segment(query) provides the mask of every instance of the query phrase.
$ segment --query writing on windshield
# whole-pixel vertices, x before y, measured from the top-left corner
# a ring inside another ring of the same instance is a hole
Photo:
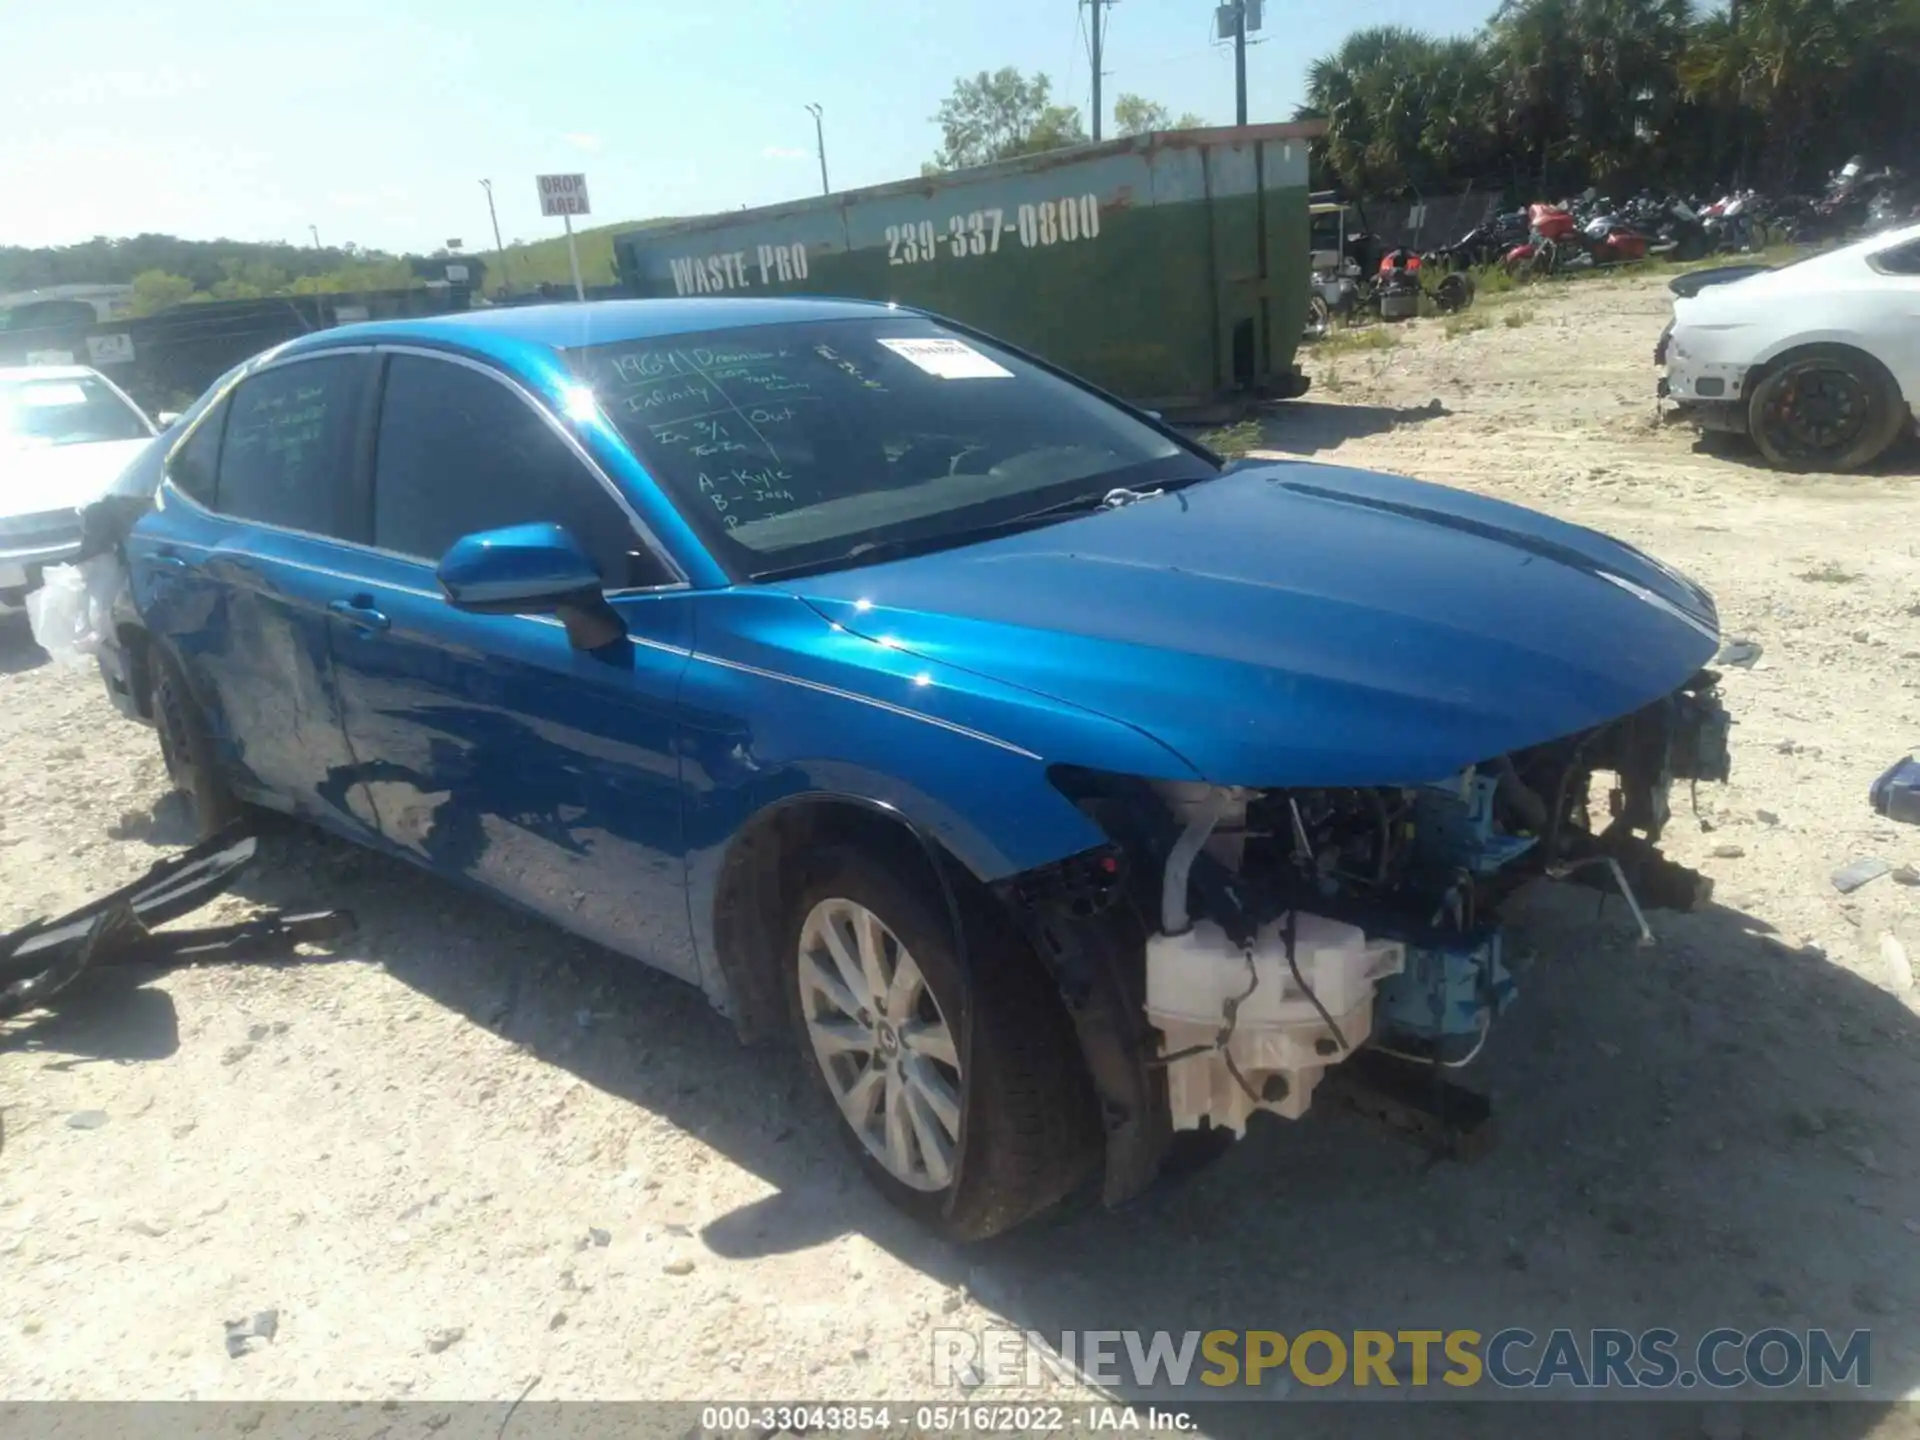
[[[1098,480],[1134,484],[1140,466],[1197,464],[1195,456],[1126,412],[984,342],[949,333],[925,318],[884,318],[799,323],[640,340],[571,352],[573,367],[658,483],[727,560],[753,572],[770,555],[786,561],[851,552],[874,541],[925,536],[1025,510]]]
[[[792,346],[731,346],[719,345],[640,349],[608,356],[605,368],[613,383],[601,385],[601,403],[624,429],[644,434],[643,448],[690,478],[697,501],[728,529],[799,505],[794,464],[807,448],[804,407],[817,407],[823,399]]]

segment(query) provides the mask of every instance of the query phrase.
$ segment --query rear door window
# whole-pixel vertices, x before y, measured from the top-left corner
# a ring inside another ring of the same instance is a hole
[[[228,402],[224,435],[220,442],[214,505],[219,511],[239,519],[330,537],[348,535],[348,471],[362,356],[338,354],[271,367],[238,385]]]
[[[374,474],[373,543],[381,548],[436,563],[457,539],[476,532],[536,521],[563,525],[596,564],[609,588],[635,584],[637,536],[622,508],[533,406],[498,380],[460,363],[397,353],[389,358],[380,414]]]

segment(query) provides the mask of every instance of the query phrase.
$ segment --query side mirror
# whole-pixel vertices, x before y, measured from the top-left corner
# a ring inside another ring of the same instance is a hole
[[[601,575],[565,527],[547,523],[532,523],[473,533],[456,541],[438,565],[435,576],[455,609],[482,614],[554,614],[564,622],[571,642],[577,649],[595,651],[626,637],[626,626],[605,599]]]
[[[158,413],[155,418],[158,428],[164,431],[179,421],[182,417],[180,412],[164,411]]]

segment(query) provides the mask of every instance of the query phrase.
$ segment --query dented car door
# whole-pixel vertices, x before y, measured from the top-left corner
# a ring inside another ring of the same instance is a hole
[[[355,833],[369,830],[373,818],[361,791],[334,782],[350,766],[329,651],[329,615],[352,552],[351,458],[369,357],[362,352],[336,353],[273,364],[240,384],[194,428],[170,458],[162,504],[172,513],[164,529],[135,531],[128,548],[143,613],[154,636],[177,659],[241,797]]]

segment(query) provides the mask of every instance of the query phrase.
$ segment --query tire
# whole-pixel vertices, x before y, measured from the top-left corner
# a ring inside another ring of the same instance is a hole
[[[1063,1200],[1088,1176],[1100,1157],[1099,1130],[1091,1089],[1063,1009],[1039,963],[1006,926],[970,925],[966,974],[961,970],[946,902],[912,872],[855,847],[833,847],[813,855],[784,926],[780,956],[802,1062],[832,1106],[837,1128],[876,1187],[897,1207],[952,1240],[975,1241],[1003,1232]],[[886,985],[848,984],[847,975],[864,980],[855,933],[864,918]],[[825,937],[835,934],[854,969],[836,960]],[[970,1057],[961,1053],[969,1018],[973,1029]],[[863,1135],[850,1116],[862,1112],[868,1117]],[[893,1117],[899,1118],[899,1150],[894,1148]],[[903,977],[902,963],[911,964],[918,975]]]
[[[1326,299],[1317,293],[1310,296],[1305,335],[1306,339],[1322,339],[1329,333],[1332,327],[1332,311]]]
[[[1437,308],[1443,313],[1453,313],[1470,307],[1475,297],[1475,286],[1471,276],[1461,272],[1454,272],[1443,277],[1436,288],[1434,297]]]
[[[212,743],[176,658],[157,641],[150,650],[153,673],[152,711],[168,773],[173,786],[187,798],[197,833],[202,839],[217,833],[242,813],[242,807],[218,774]]]
[[[1845,474],[1874,462],[1899,439],[1909,422],[1909,411],[1891,374],[1873,357],[1845,346],[1819,345],[1794,352],[1778,361],[1751,390],[1748,399],[1748,430],[1757,447],[1772,467],[1793,472],[1822,471]]]

